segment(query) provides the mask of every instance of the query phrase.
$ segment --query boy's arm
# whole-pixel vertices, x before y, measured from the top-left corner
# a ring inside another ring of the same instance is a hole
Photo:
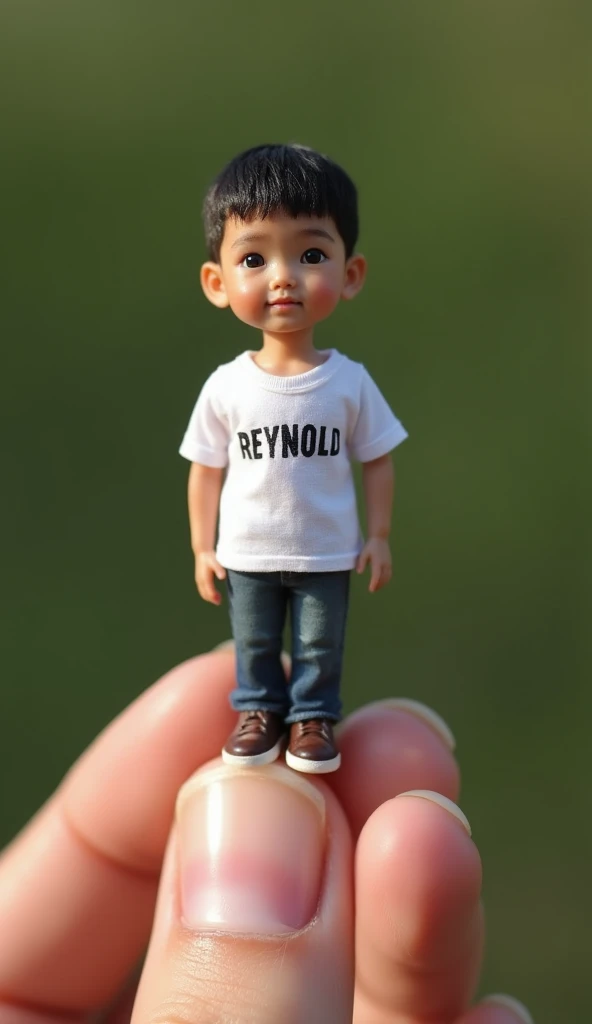
[[[378,458],[364,463],[362,468],[366,515],[367,540],[359,557],[356,568],[359,573],[363,572],[369,561],[371,568],[370,591],[374,592],[388,583],[391,577],[391,557],[388,539],[390,534],[394,486],[394,469],[391,457],[388,453]]]
[[[214,577],[222,581],[226,576],[225,570],[216,559],[214,550],[220,497],[224,474],[223,468],[205,466],[199,463],[193,462],[190,469],[188,487],[188,503],[191,539],[191,544],[195,559],[195,577],[198,590],[203,599],[216,605],[220,604],[222,599],[214,584]]]

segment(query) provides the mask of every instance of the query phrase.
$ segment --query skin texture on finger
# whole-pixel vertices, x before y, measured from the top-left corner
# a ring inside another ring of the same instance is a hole
[[[74,1012],[96,1008],[112,999],[148,942],[160,868],[179,786],[202,763],[217,754],[234,718],[226,697],[235,677],[233,654],[223,650],[181,665],[140,697],[110,725],[75,765],[58,791],[0,858],[0,997],[10,1002]]]
[[[215,765],[204,768],[204,785],[236,787],[236,802],[226,805],[233,834],[237,836],[234,848],[224,852],[225,838],[217,829],[225,814],[212,795],[193,822],[194,842],[201,848],[201,833],[214,826],[210,849],[223,866],[212,875],[215,886],[223,885],[223,898],[214,902],[221,908],[224,924],[206,923],[203,900],[191,903],[179,874],[192,866],[183,853],[188,843],[183,817],[178,820],[168,849],[160,889],[154,928],[131,1024],[146,1024],[160,1020],[222,1024],[251,1021],[261,1024],[351,1024],[353,991],[353,927],[352,842],[345,816],[333,794],[321,781],[304,780],[279,763],[257,770],[223,769],[223,781],[205,782],[205,776],[216,777]],[[310,854],[307,824],[312,805],[300,792],[313,788],[324,800],[322,853],[318,893],[306,914],[307,920],[279,931],[268,925],[269,915],[261,909],[269,879],[280,867],[286,854],[271,847],[292,842],[297,859],[302,857],[307,875]],[[246,889],[237,903],[232,885],[245,869],[244,858],[250,860],[246,870],[256,894],[252,903]],[[228,899],[239,917],[230,924],[225,916],[226,881],[232,878]],[[263,931],[245,928],[245,914],[250,921],[261,917]],[[222,883],[220,878],[228,868],[228,855],[241,858]]]
[[[176,796],[181,785],[200,765],[218,755],[236,716],[229,707],[228,694],[235,682],[234,652],[227,649],[210,653],[186,662],[174,669],[146,691],[105,730],[79,760],[62,785],[62,797],[68,818],[93,847],[129,867],[152,873],[159,872],[173,815]]]
[[[380,804],[410,789],[425,789],[439,792],[456,802],[460,785],[459,771],[450,746],[444,734],[439,734],[426,720],[411,712],[393,707],[385,701],[368,705],[349,715],[337,729],[338,744],[342,755],[342,763],[339,771],[328,777],[328,781],[345,809],[354,837],[358,836],[365,823]]]
[[[43,810],[7,854],[0,880],[0,999],[55,1011],[81,1011],[99,1006],[117,991],[134,959],[138,958],[146,944],[152,917],[157,880],[128,870],[99,854],[78,837],[64,818],[58,800],[54,799]]]
[[[453,1024],[470,1003],[481,962],[483,939],[482,913],[480,904],[481,868],[478,852],[462,823],[451,812],[427,798],[401,796],[381,806],[368,821],[360,836],[356,857],[356,971],[355,1024],[420,1024],[437,1021],[441,1024]]]

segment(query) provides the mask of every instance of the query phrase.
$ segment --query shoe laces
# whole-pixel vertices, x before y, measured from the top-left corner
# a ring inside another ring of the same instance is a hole
[[[254,710],[246,713],[246,716],[242,722],[239,731],[239,735],[252,730],[253,725],[257,724],[263,731],[267,731],[268,721],[267,713],[259,710]]]
[[[324,738],[329,739],[330,735],[328,724],[325,720],[319,719],[309,719],[300,723],[300,731],[302,736],[310,734],[321,734]]]

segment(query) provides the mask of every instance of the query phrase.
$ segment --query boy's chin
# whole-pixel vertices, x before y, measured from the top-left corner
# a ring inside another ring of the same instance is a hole
[[[263,317],[257,320],[253,320],[238,316],[237,318],[243,323],[252,328],[272,334],[289,334],[313,328],[317,321],[310,321],[306,319],[301,320],[298,318],[284,320],[277,316]]]

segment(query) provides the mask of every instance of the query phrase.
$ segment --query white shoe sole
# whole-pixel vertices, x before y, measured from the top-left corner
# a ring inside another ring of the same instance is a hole
[[[238,755],[231,754],[224,749],[222,751],[222,759],[227,764],[244,767],[255,767],[265,765],[274,762],[279,756],[282,750],[284,740],[280,738],[274,746],[267,751],[252,756]]]
[[[312,760],[308,760],[292,754],[288,749],[285,756],[287,765],[293,769],[304,773],[315,774],[322,774],[334,772],[340,767],[341,761],[341,754],[329,760],[324,760],[318,761]]]

